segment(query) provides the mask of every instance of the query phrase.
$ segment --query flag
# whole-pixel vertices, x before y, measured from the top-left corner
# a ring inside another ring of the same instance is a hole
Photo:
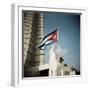
[[[41,49],[45,49],[47,45],[49,45],[50,44],[58,41],[58,33],[57,29],[52,32],[46,35],[40,43],[40,44],[36,46]]]

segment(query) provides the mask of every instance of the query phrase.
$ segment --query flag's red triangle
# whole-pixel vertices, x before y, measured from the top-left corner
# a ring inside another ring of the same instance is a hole
[[[57,32],[54,33],[48,37],[48,40],[52,40],[56,42],[57,40]]]

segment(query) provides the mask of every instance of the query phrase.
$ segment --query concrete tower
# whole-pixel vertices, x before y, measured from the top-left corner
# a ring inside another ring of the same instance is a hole
[[[43,35],[44,29],[43,14],[41,13],[34,13],[30,11],[23,11],[23,24],[22,22],[23,26],[23,34],[24,32],[23,37],[23,44],[24,42],[23,47],[24,51],[23,51],[24,53],[23,54],[24,58],[23,56],[24,60],[23,59],[24,63],[23,61],[24,65],[24,77],[37,76],[41,75],[39,73],[39,65],[43,64],[44,57],[44,53],[43,50],[41,50],[36,47],[38,43],[39,44],[40,43],[44,36]]]

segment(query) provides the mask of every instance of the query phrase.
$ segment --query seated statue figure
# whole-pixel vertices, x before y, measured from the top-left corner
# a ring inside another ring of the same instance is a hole
[[[50,50],[50,54],[49,65],[50,65],[49,72],[49,76],[57,76],[58,75],[58,71],[56,70],[58,70],[58,66],[60,62],[59,63],[59,59],[58,48],[56,44],[52,45],[52,46]]]

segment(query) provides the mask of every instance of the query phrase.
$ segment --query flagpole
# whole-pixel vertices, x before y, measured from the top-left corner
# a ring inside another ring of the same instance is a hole
[[[60,52],[59,48],[60,50],[59,43],[59,32],[61,31],[57,30],[57,39],[58,43],[57,41],[58,48],[58,53],[59,53],[61,53]],[[59,56],[60,58],[60,54],[59,54]]]
[[[59,36],[61,34],[60,30],[57,30],[58,36],[57,34],[58,44],[58,48],[60,48],[61,52],[60,50],[60,57],[63,57],[63,50],[62,52],[63,44],[63,40],[62,43],[60,39],[60,41],[61,43],[59,47]],[[60,33],[59,34],[59,32],[60,32]]]
[[[62,51],[61,49],[61,57],[63,57],[63,30],[61,34],[62,34],[62,36],[61,47]]]
[[[57,39],[58,43],[57,41],[58,45],[58,49],[59,47],[59,30],[57,30]]]

